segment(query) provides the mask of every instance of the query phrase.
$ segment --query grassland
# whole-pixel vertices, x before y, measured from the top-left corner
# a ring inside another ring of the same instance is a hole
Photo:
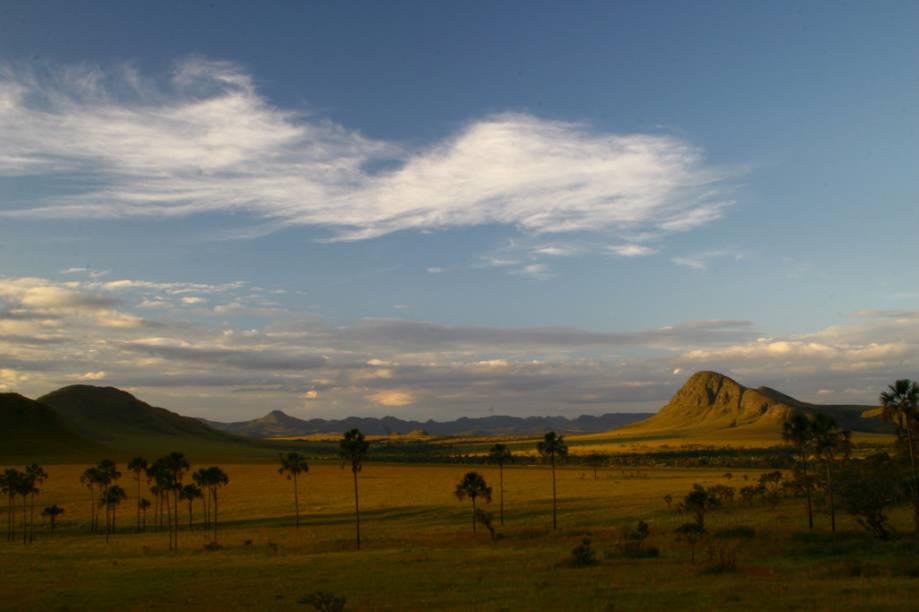
[[[467,609],[472,610],[564,609],[595,610],[670,609],[900,609],[919,595],[918,541],[906,536],[887,543],[873,541],[847,516],[841,517],[841,533],[830,536],[826,517],[818,515],[818,535],[806,536],[803,503],[791,498],[777,506],[732,504],[711,512],[706,522],[712,529],[746,524],[756,529],[757,537],[739,550],[737,571],[713,574],[705,561],[692,565],[686,548],[671,537],[675,527],[689,519],[664,503],[663,496],[681,497],[695,483],[741,485],[761,472],[734,470],[729,482],[721,469],[604,469],[597,480],[582,467],[559,469],[560,530],[551,532],[551,490],[547,467],[513,466],[505,471],[506,524],[496,542],[485,532],[470,533],[470,507],[453,497],[453,488],[468,466],[370,464],[360,476],[364,550],[354,551],[351,476],[334,463],[316,463],[301,481],[303,527],[293,529],[292,485],[270,464],[224,464],[232,482],[221,493],[220,551],[205,551],[208,535],[197,529],[180,533],[180,551],[168,553],[166,532],[135,534],[132,498],[119,511],[118,532],[107,545],[102,536],[88,534],[89,498],[78,479],[84,465],[52,465],[39,504],[58,503],[67,510],[55,535],[41,525],[34,545],[4,544],[0,562],[0,606],[18,610],[87,609],[291,609],[303,595],[322,589],[347,596],[349,610]],[[616,545],[620,528],[633,526],[640,518],[651,524],[650,544],[661,549],[659,558],[623,559]],[[567,565],[571,549],[584,537],[590,537],[601,563],[581,569]],[[907,531],[911,520],[904,508],[892,513],[894,526]],[[498,484],[495,468],[479,466],[491,485]],[[125,475],[121,484],[133,495],[134,483]]]

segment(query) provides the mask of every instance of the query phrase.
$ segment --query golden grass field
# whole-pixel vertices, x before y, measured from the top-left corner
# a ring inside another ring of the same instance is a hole
[[[315,464],[301,480],[302,528],[294,529],[292,485],[270,464],[223,465],[232,482],[220,492],[220,551],[206,552],[207,535],[202,530],[181,530],[179,552],[169,553],[166,533],[134,534],[134,499],[126,501],[118,515],[118,532],[107,545],[103,536],[88,534],[89,495],[78,479],[85,465],[51,466],[39,505],[59,504],[67,509],[54,536],[41,524],[33,545],[3,543],[0,565],[0,607],[18,610],[194,609],[199,610],[311,608],[296,602],[317,589],[347,596],[347,610],[477,610],[840,609],[902,609],[919,595],[916,560],[917,541],[909,537],[882,544],[868,538],[848,516],[840,516],[841,533],[831,538],[826,517],[818,514],[818,535],[811,539],[792,535],[805,529],[803,502],[791,498],[774,508],[736,503],[711,512],[705,523],[711,529],[747,524],[758,530],[755,540],[741,548],[736,572],[707,574],[705,559],[693,566],[686,548],[672,539],[673,528],[689,519],[664,503],[666,493],[679,500],[694,483],[744,485],[744,474],[752,480],[762,471],[733,469],[730,481],[721,469],[603,469],[597,480],[584,468],[568,467],[558,470],[559,531],[551,531],[551,480],[546,466],[510,467],[505,470],[506,524],[496,542],[483,530],[472,536],[469,505],[454,498],[453,487],[466,471],[478,469],[497,490],[497,468],[486,466],[370,464],[360,474],[363,550],[354,551],[352,475],[335,464]],[[615,554],[619,528],[635,524],[640,518],[651,524],[651,544],[660,548],[660,558],[628,559]],[[569,567],[570,550],[587,535],[602,562],[587,568]],[[891,518],[902,531],[910,527],[908,512],[899,508]],[[133,497],[134,483],[127,474],[120,482]],[[489,509],[497,512],[497,491]]]

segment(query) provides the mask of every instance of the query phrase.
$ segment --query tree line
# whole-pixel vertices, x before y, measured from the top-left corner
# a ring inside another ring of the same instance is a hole
[[[726,485],[694,486],[677,508],[694,516],[695,521],[679,526],[678,535],[690,542],[705,534],[705,511],[738,499],[748,504],[758,499],[774,504],[787,495],[804,498],[808,530],[814,530],[815,496],[821,491],[829,512],[831,532],[837,530],[837,505],[855,517],[858,523],[882,539],[890,534],[886,513],[890,506],[906,498],[913,504],[914,528],[919,534],[919,468],[916,456],[919,443],[919,382],[898,380],[880,395],[881,417],[893,425],[898,439],[893,454],[879,453],[863,459],[853,459],[851,435],[826,414],[794,414],[783,424],[782,438],[791,451],[794,463],[789,475],[777,470],[762,474],[757,482],[737,489]],[[171,551],[179,547],[180,526],[187,516],[188,530],[194,529],[194,503],[201,504],[200,528],[210,532],[210,547],[218,547],[219,490],[230,482],[227,473],[217,465],[190,472],[190,463],[182,452],[172,452],[151,462],[136,456],[124,466],[134,482],[136,501],[135,532],[148,531],[148,513],[152,513],[151,529],[166,532]],[[0,476],[0,491],[8,496],[7,541],[17,541],[17,526],[26,545],[34,540],[36,500],[48,476],[42,467],[34,463],[21,470],[9,467]],[[79,480],[87,488],[91,533],[104,532],[106,540],[115,532],[118,510],[128,495],[119,482],[123,475],[114,461],[106,458],[83,472]],[[355,541],[358,551],[361,546],[359,476],[371,445],[357,428],[345,432],[337,446],[342,468],[349,468],[353,478]],[[480,523],[494,535],[491,514],[478,506],[480,500],[490,504],[493,491],[481,474],[473,471],[466,473],[453,490],[458,500],[471,500],[473,532]],[[551,467],[552,529],[558,528],[557,465],[570,455],[563,436],[550,431],[535,445],[538,456]],[[296,529],[301,525],[300,480],[309,470],[307,458],[296,451],[278,455],[278,472],[292,482]],[[490,448],[485,460],[498,466],[499,525],[505,524],[504,466],[518,459],[507,445],[499,443]],[[55,505],[45,507],[40,514],[49,518],[52,531],[63,509]],[[608,463],[602,455],[581,458],[594,471]],[[669,508],[674,499],[668,494],[664,499]]]

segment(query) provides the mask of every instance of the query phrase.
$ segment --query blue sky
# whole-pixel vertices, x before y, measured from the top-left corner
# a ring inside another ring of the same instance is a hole
[[[913,3],[537,3],[482,3],[471,7],[441,3],[52,3],[8,4],[0,12],[0,350],[0,387],[35,394],[79,380],[123,386],[165,406],[213,418],[244,418],[278,407],[298,415],[370,414],[443,418],[491,413],[570,414],[655,409],[695,369],[718,368],[752,385],[770,384],[814,401],[871,402],[889,378],[915,375],[918,340],[919,183],[915,170],[919,145],[919,8]]]

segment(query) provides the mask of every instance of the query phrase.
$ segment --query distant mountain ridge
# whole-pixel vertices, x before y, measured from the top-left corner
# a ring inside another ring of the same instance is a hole
[[[551,430],[566,434],[593,433],[607,431],[646,418],[648,413],[610,413],[598,416],[584,415],[571,419],[564,417],[518,417],[508,416],[464,417],[451,421],[440,422],[432,420],[423,421],[405,420],[390,416],[378,418],[368,417],[351,417],[336,420],[318,419],[305,420],[290,416],[279,410],[274,410],[262,417],[253,420],[225,423],[201,419],[210,427],[229,433],[254,437],[276,437],[303,436],[313,434],[339,433],[356,427],[366,434],[376,435],[407,434],[422,431],[433,436],[484,435],[538,435]]]
[[[854,431],[884,433],[891,431],[889,426],[876,418],[868,418],[875,407],[854,405],[821,405],[804,402],[768,387],[749,388],[718,372],[701,371],[692,375],[657,414],[623,428],[622,433],[652,432],[711,433],[731,434],[764,431],[780,432],[783,422],[793,414],[810,414],[821,412],[833,417],[841,428]]]

